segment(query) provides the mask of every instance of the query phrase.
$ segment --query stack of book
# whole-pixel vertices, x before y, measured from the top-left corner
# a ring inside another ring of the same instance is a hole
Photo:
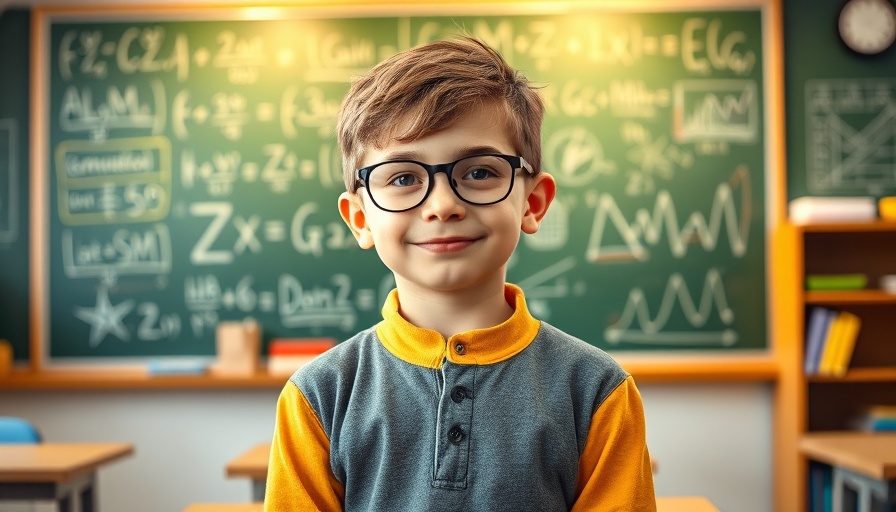
[[[269,342],[267,363],[268,373],[276,375],[290,375],[322,353],[336,345],[336,340],[331,338],[297,338],[295,339],[273,339]]]
[[[896,431],[896,405],[875,405],[868,408],[858,419],[855,426],[857,429],[865,431],[886,431],[891,432]]]
[[[810,310],[806,332],[804,370],[806,375],[844,376],[850,363],[861,324],[861,319],[855,314],[845,311],[837,311],[822,307],[815,307]]]

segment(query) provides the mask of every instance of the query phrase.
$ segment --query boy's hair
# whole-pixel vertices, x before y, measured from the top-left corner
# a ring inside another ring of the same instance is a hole
[[[341,151],[346,190],[356,192],[356,173],[364,153],[369,147],[383,147],[392,139],[404,142],[415,140],[450,126],[462,116],[475,109],[494,104],[504,111],[505,122],[516,151],[532,165],[536,173],[541,169],[541,126],[544,110],[543,101],[526,77],[508,65],[501,55],[476,38],[464,36],[454,40],[432,42],[400,53],[382,62],[352,84],[339,113],[336,127]],[[397,132],[395,128],[404,120],[408,123],[405,131]]]

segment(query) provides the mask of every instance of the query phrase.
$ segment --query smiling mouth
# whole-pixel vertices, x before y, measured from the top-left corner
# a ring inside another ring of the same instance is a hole
[[[473,244],[481,238],[446,238],[442,239],[435,239],[412,244],[430,252],[444,254],[462,251]]]

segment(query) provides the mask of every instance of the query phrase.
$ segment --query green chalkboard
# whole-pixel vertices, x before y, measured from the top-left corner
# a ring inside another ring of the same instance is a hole
[[[840,38],[838,28],[839,13],[847,2],[843,0],[788,0],[784,5],[785,91],[788,147],[787,156],[787,199],[805,196],[896,196],[896,153],[892,150],[896,144],[896,45],[877,55],[862,55],[850,50]]]
[[[15,361],[26,361],[30,357],[29,342],[29,275],[30,270],[29,245],[28,145],[29,117],[28,106],[29,76],[28,45],[30,30],[30,11],[23,9],[0,10],[0,73],[4,77],[0,82],[0,338],[11,342]]]
[[[188,13],[42,13],[39,25],[45,33],[46,140],[49,270],[46,319],[48,359],[55,361],[214,354],[214,327],[220,320],[258,319],[265,339],[286,336],[331,336],[341,340],[379,320],[381,303],[394,282],[374,252],[360,250],[337,214],[336,200],[343,187],[334,129],[335,115],[351,79],[401,49],[464,30],[494,46],[543,88],[548,110],[543,132],[544,168],[556,176],[560,192],[538,235],[524,237],[510,264],[509,279],[525,288],[531,310],[539,317],[598,346],[612,350],[733,352],[767,348],[765,268],[765,87],[762,8],[727,8],[702,12],[576,12],[544,14],[465,15],[462,11],[427,16],[336,18],[311,10],[279,10],[275,20],[249,20],[237,9]]]

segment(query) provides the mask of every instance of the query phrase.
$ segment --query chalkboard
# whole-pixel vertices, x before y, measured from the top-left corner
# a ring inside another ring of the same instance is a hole
[[[615,351],[733,353],[766,348],[765,188],[766,184],[764,10],[754,5],[736,9],[673,12],[571,11],[567,13],[478,15],[453,12],[415,16],[339,18],[308,9],[279,10],[268,19],[245,19],[257,11],[230,9],[196,12],[41,12],[45,137],[48,267],[45,347],[50,362],[214,354],[215,325],[222,320],[256,319],[263,327],[263,344],[276,337],[329,336],[342,340],[378,321],[383,298],[395,284],[373,251],[361,251],[337,214],[336,198],[343,189],[334,118],[351,79],[400,49],[465,31],[490,43],[543,88],[548,109],[543,132],[544,168],[558,178],[559,195],[538,234],[524,237],[510,264],[508,279],[524,287],[533,314],[597,346]]]
[[[837,25],[839,13],[845,2],[838,0],[815,2],[808,0],[784,2],[784,42],[786,66],[785,85],[788,148],[787,193],[789,199],[805,196],[883,196],[896,195],[896,152],[892,151],[896,143],[896,47],[892,47],[880,54],[870,56],[853,53],[839,38]]]
[[[29,252],[29,205],[27,168],[29,168],[28,145],[29,116],[28,105],[30,12],[24,9],[0,10],[0,73],[4,77],[0,82],[0,338],[11,342],[15,361],[26,361],[30,358],[29,335],[29,277],[30,273]]]

